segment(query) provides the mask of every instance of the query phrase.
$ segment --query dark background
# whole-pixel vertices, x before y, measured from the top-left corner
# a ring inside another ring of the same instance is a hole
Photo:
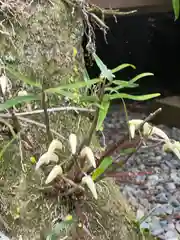
[[[110,29],[107,35],[107,43],[105,42],[103,33],[98,29],[95,30],[96,36],[96,40],[97,54],[106,65],[111,69],[123,63],[130,63],[135,65],[137,69],[135,70],[129,68],[116,74],[116,79],[123,80],[127,80],[139,73],[146,72],[150,72],[154,73],[154,77],[149,77],[143,78],[140,82],[140,87],[136,89],[130,90],[130,93],[139,93],[143,94],[155,92],[161,92],[163,96],[180,94],[180,21],[174,21],[174,13],[157,13],[151,14],[148,13],[140,15],[117,17],[117,24],[115,21],[114,17],[107,17],[106,22]],[[87,68],[91,78],[99,76],[99,70],[95,63],[91,66],[89,64],[89,59],[85,58],[87,64]],[[84,46],[86,41],[84,37]]]

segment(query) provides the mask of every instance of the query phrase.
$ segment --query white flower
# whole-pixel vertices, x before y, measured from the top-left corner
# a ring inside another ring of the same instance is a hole
[[[87,186],[90,190],[94,198],[97,199],[98,198],[95,184],[91,177],[92,176],[87,176],[89,175],[85,176],[82,178],[82,184],[86,184]]]
[[[166,133],[160,129],[156,127],[149,125],[151,124],[145,123],[143,127],[143,134],[146,136],[152,135],[156,135],[161,138],[167,141],[171,141],[170,140]]]
[[[23,90],[22,90],[18,92],[18,96],[24,96],[28,95],[27,91]]]
[[[72,154],[75,154],[76,153],[77,143],[77,136],[74,134],[70,134],[69,138],[69,142],[71,149]]]
[[[60,149],[61,151],[62,147],[62,143],[58,140],[54,139],[54,141],[53,139],[49,146],[48,151],[49,153],[53,153],[55,150],[56,149]]]
[[[51,182],[58,176],[62,175],[63,173],[63,171],[60,165],[55,165],[49,174],[45,182],[45,184],[49,184]]]
[[[167,141],[163,146],[163,151],[166,151],[164,152],[169,151],[170,151],[174,153],[178,158],[179,160],[180,158],[180,153],[179,149],[180,151],[180,146],[179,142],[176,142],[172,143],[169,141]]]
[[[3,94],[5,94],[7,89],[8,83],[8,78],[3,74],[0,78],[0,83],[1,89]]]
[[[80,153],[80,157],[82,158],[86,158],[91,165],[95,168],[96,168],[96,163],[94,155],[91,149],[91,148],[86,146],[86,147],[83,148]]]
[[[45,153],[41,156],[36,164],[35,170],[38,170],[43,164],[47,164],[46,165],[50,163],[51,161],[54,162],[58,162],[58,160],[59,160],[57,155],[55,153],[47,152]]]
[[[143,121],[144,120],[138,119],[134,119],[129,121],[128,122],[129,126],[130,136],[132,139],[135,137],[135,132],[136,130]]]

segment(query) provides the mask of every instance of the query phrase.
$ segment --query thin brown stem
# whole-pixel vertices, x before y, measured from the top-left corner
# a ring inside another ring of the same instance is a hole
[[[47,106],[46,95],[44,91],[43,90],[42,88],[42,106],[44,113],[44,120],[46,127],[47,138],[49,143],[53,140],[53,137],[51,132],[50,125],[49,117],[47,109],[48,109]]]

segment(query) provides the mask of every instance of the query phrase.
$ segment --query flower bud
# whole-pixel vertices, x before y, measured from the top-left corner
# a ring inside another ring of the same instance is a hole
[[[49,146],[48,151],[49,153],[53,153],[55,150],[56,149],[60,149],[61,151],[62,147],[62,143],[58,140],[54,139],[54,141],[53,139]]]
[[[83,148],[80,153],[80,157],[82,158],[86,158],[93,167],[96,168],[96,163],[94,155],[91,149],[91,148],[86,146],[86,147]]]
[[[58,162],[58,160],[59,160],[57,155],[54,153],[47,152],[45,153],[41,156],[36,164],[35,170],[38,170],[43,164],[47,164],[46,165],[50,163],[48,162]]]
[[[58,176],[62,175],[63,173],[63,171],[60,165],[55,165],[49,174],[45,182],[45,184],[49,184],[51,182]]]
[[[71,149],[71,153],[74,154],[76,153],[77,143],[77,136],[74,134],[70,134],[69,138],[69,142]]]
[[[95,184],[91,177],[92,176],[87,176],[89,175],[85,176],[82,178],[82,184],[86,184],[87,186],[90,190],[94,198],[97,199],[98,198]]]

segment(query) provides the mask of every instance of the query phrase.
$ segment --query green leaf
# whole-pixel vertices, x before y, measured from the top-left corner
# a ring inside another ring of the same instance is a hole
[[[160,93],[149,94],[140,96],[131,95],[124,93],[117,93],[119,94],[114,94],[110,95],[110,99],[112,100],[122,98],[134,100],[139,101],[143,101],[147,100],[160,96]]]
[[[130,64],[122,64],[117,67],[111,70],[113,74],[114,73],[115,73],[122,70],[123,69],[129,67],[133,67],[131,68],[136,69],[136,67],[134,65]]]
[[[102,175],[109,166],[112,165],[113,161],[112,157],[105,157],[102,161],[97,169],[96,168],[92,175],[92,178],[94,182],[100,175]]]
[[[8,100],[4,103],[0,104],[0,111],[2,111],[6,109],[8,109],[20,103],[29,102],[35,100],[40,100],[41,98],[41,96],[39,95],[28,95],[24,96],[19,96]]]
[[[152,73],[142,73],[138,75],[129,81],[129,84],[133,84],[134,83],[140,79],[144,77],[150,76],[154,76],[154,74]]]
[[[46,89],[45,92],[50,93],[60,93],[61,90],[79,89],[85,87],[89,87],[94,84],[101,82],[102,82],[102,79],[98,78],[94,79],[93,79],[87,82],[84,82],[82,81],[70,84],[62,85],[58,87]]]
[[[80,99],[81,102],[93,102],[98,103],[99,102],[99,98],[96,96],[81,96]]]
[[[175,16],[175,21],[179,18],[180,8],[180,0],[172,0],[172,3]]]
[[[102,77],[108,79],[110,81],[115,77],[110,69],[107,68],[107,67],[95,53],[94,52],[93,56],[95,60],[97,65],[99,68],[101,72]]]
[[[85,69],[83,73],[83,77],[85,82],[90,81],[90,78],[88,73],[86,69]]]
[[[104,99],[101,104],[101,107],[99,111],[99,113],[96,129],[97,131],[101,129],[102,127],[102,125],[107,114],[110,104],[110,103],[109,99],[104,98]],[[105,98],[107,96],[106,94]]]
[[[128,149],[124,149],[120,151],[120,155],[122,156],[125,155],[125,156],[130,154],[136,152],[136,148],[126,148]]]
[[[28,85],[33,86],[41,88],[41,84],[36,82],[31,79],[30,79],[14,69],[12,67],[8,66],[6,68],[7,72],[8,72],[14,77],[18,80],[20,80],[27,84],[30,84]]]

